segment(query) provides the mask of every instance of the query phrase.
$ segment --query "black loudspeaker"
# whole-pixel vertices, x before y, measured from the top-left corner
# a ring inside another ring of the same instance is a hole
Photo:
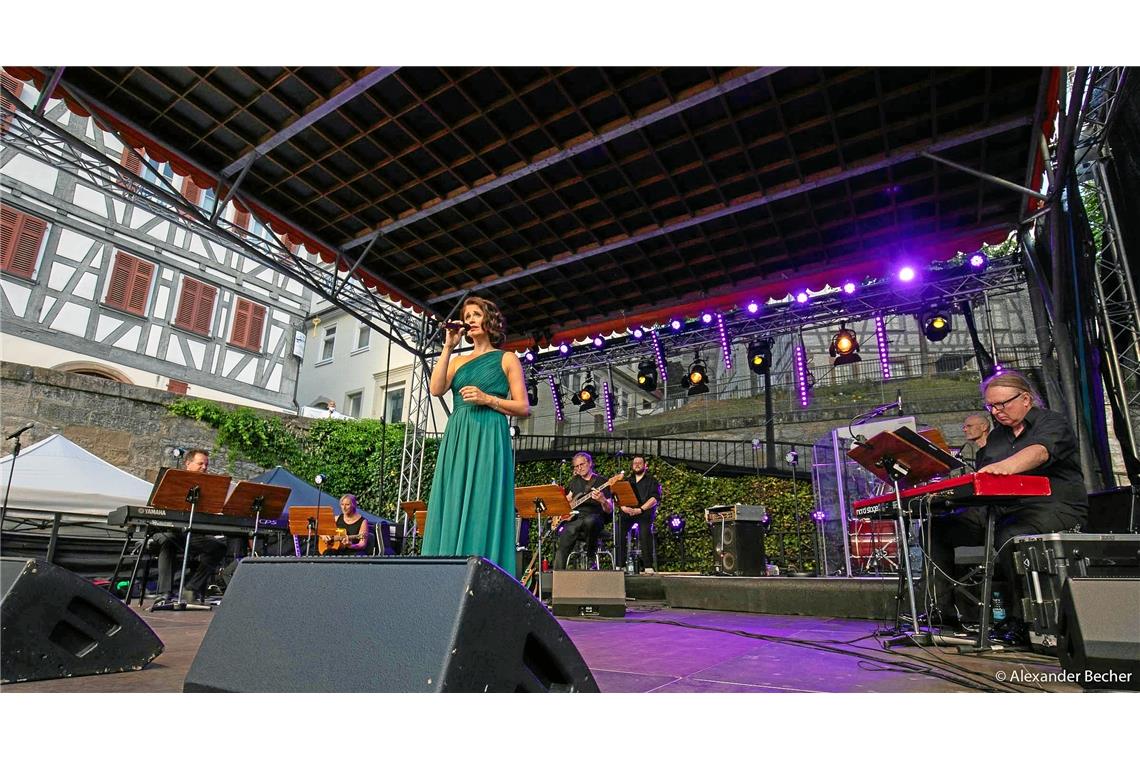
[[[715,545],[717,560],[716,574],[757,577],[766,575],[766,559],[763,541],[764,531],[762,523],[753,521],[727,521],[712,527],[712,535]]]
[[[183,691],[265,692],[598,692],[597,684],[578,651],[552,615],[519,582],[483,558],[278,558],[244,559],[215,615],[186,677]]]
[[[8,683],[139,670],[164,651],[162,642],[148,625],[116,597],[64,568],[39,560],[0,558],[0,626],[3,645],[0,655],[0,683]]]
[[[623,571],[607,571],[591,570],[581,571],[553,571],[551,597],[553,612],[556,616],[581,616],[624,617],[626,612],[625,589],[625,575]]]
[[[1065,671],[1076,676],[1079,683],[1086,688],[1140,690],[1140,579],[1122,578],[1084,578],[1070,577],[1062,589],[1058,631],[1058,646],[1060,662]]]

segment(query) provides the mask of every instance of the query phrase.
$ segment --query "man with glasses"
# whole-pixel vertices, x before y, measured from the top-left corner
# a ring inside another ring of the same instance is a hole
[[[995,632],[1000,639],[1011,644],[1025,644],[1028,636],[1021,618],[1022,589],[1012,563],[1012,539],[1018,535],[1051,533],[1071,529],[1083,523],[1087,516],[1087,495],[1081,470],[1076,438],[1064,415],[1042,407],[1039,398],[1024,376],[1012,371],[1005,371],[986,380],[982,388],[985,405],[997,424],[978,453],[977,472],[1003,475],[1022,474],[1049,477],[1052,494],[1047,497],[1025,498],[997,505],[994,538],[997,555],[995,562],[996,575],[1007,582],[1009,589],[1006,624]],[[936,566],[932,585],[936,604],[945,624],[957,621],[947,575],[952,572],[954,546],[977,546],[985,540],[985,511],[977,508],[963,508],[951,514],[938,517],[932,522],[931,559]]]
[[[559,526],[554,566],[555,570],[565,570],[570,552],[578,540],[584,540],[590,567],[596,564],[597,542],[608,516],[613,513],[613,502],[604,478],[594,472],[592,456],[586,452],[577,452],[572,460],[574,474],[567,486],[567,499],[571,504],[580,497],[589,493],[592,497],[573,509],[578,513]]]

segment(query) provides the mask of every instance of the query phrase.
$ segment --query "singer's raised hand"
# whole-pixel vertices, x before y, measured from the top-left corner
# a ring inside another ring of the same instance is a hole
[[[446,328],[444,332],[444,347],[453,351],[458,345],[461,339],[461,330]]]

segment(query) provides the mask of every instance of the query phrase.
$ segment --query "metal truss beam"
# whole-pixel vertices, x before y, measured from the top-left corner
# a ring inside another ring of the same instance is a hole
[[[981,298],[1018,292],[1025,287],[1025,274],[1020,265],[1009,260],[997,260],[982,272],[970,272],[960,269],[928,274],[929,281],[911,288],[900,288],[895,281],[886,280],[865,286],[850,297],[837,291],[812,299],[806,304],[785,303],[761,306],[761,313],[754,316],[741,309],[723,316],[730,345],[760,337],[771,337],[829,325],[838,325],[840,321],[856,322],[880,315],[917,313],[933,304],[941,304],[949,308],[956,304]],[[532,370],[539,378],[615,365],[632,364],[653,354],[648,338],[637,342],[628,337],[612,341],[602,349],[587,349],[584,345],[564,358],[556,351],[546,351],[538,355]],[[689,324],[684,332],[675,334],[660,328],[657,333],[666,357],[693,351],[720,352],[720,339],[716,327],[699,327]]]
[[[483,194],[645,127],[656,122],[682,112],[751,83],[765,79],[779,71],[784,67],[762,67],[709,88],[684,99],[563,150],[474,188],[386,225],[375,231],[348,242],[344,247],[348,249],[358,246]]]
[[[177,192],[164,177],[159,185],[145,180],[51,120],[39,116],[19,100],[15,100],[16,110],[2,137],[3,148],[18,152],[92,185],[123,203],[131,204],[226,248],[232,249],[298,282],[343,309],[393,342],[418,355],[419,316],[365,286],[349,272],[342,275],[336,268],[294,253],[274,235],[263,237],[219,218],[212,225],[204,212]]]
[[[429,341],[434,331],[434,326],[424,314],[420,316],[416,344],[418,358],[413,363],[410,385],[408,416],[404,431],[396,508],[394,519],[403,521],[405,542],[411,528],[408,522],[407,514],[400,509],[400,504],[421,499],[423,466],[427,433],[427,421],[431,406],[428,391],[428,367],[423,358]]]
[[[844,171],[805,182],[799,185],[667,225],[600,246],[568,254],[514,273],[493,278],[468,286],[470,290],[482,290],[510,282],[520,278],[533,276],[547,270],[560,267],[634,244],[768,204],[912,160],[929,153],[946,150],[1023,127],[1031,123],[1028,117],[1020,117],[995,124],[983,129],[963,132],[928,143],[911,147],[876,160],[852,167]],[[449,300],[457,296],[462,291],[454,290],[428,300],[433,305]]]
[[[285,128],[261,143],[252,151],[223,169],[222,176],[230,177],[276,147],[329,114],[397,71],[400,67],[380,67],[372,71],[346,87],[317,107],[295,120]]]

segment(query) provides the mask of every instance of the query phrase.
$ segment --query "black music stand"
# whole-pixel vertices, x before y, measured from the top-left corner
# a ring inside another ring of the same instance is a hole
[[[617,536],[621,523],[619,512],[621,506],[640,507],[630,481],[622,480],[615,483],[610,487],[614,500],[613,525],[613,531],[616,551]],[[638,555],[633,564],[635,574],[637,571],[637,561],[641,560],[643,565],[644,544],[645,538],[638,533]],[[628,567],[631,559],[633,559],[631,542],[623,534],[622,539],[625,544],[624,558]]]
[[[535,519],[538,532],[535,553],[532,561],[536,566],[535,577],[537,578],[535,596],[542,604],[542,572],[541,559],[543,543],[545,539],[542,528],[542,519],[545,514],[552,518],[565,516],[570,513],[569,504],[566,499],[565,492],[560,485],[547,485],[516,487],[515,492],[515,506],[518,516],[523,519]]]
[[[892,431],[881,432],[866,442],[861,442],[848,451],[848,456],[878,477],[892,485],[895,497],[900,572],[905,574],[905,586],[911,613],[911,635],[904,634],[904,641],[909,640],[928,645],[932,642],[929,631],[920,631],[912,570],[910,564],[909,542],[901,497],[902,489],[947,473],[961,464],[930,439],[906,427],[900,427]],[[896,612],[896,622],[901,633],[903,627]],[[900,598],[904,583],[900,583]]]
[[[210,605],[188,603],[183,600],[185,581],[195,512],[201,511],[211,514],[221,514],[232,477],[174,469],[162,469],[150,499],[150,505],[173,510],[184,510],[183,503],[190,504],[180,575],[177,599],[154,605],[151,611],[207,611],[212,609]],[[126,597],[129,601],[130,586]]]
[[[261,520],[277,520],[285,508],[292,489],[288,487],[250,481],[241,481],[235,485],[223,506],[222,514],[243,517],[252,517],[254,530],[251,535],[251,556],[257,556],[257,539]]]

